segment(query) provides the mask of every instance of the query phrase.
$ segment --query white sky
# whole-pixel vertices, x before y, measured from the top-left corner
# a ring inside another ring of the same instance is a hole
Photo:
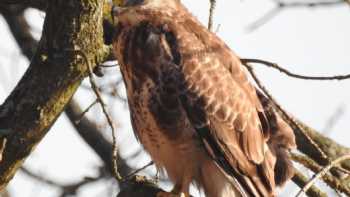
[[[350,73],[350,25],[350,7],[342,6],[324,9],[320,8],[310,9],[292,9],[283,11],[265,25],[251,33],[247,33],[247,27],[274,6],[269,0],[253,1],[228,1],[218,0],[215,12],[214,27],[220,24],[218,35],[238,54],[242,57],[251,58],[259,58],[272,61],[294,72],[307,75],[333,75]],[[282,105],[287,110],[316,129],[322,130],[333,113],[341,108],[345,111],[332,130],[331,137],[342,144],[350,146],[349,138],[350,134],[350,114],[349,109],[350,91],[350,80],[346,81],[321,82],[317,81],[306,81],[289,78],[278,72],[261,66],[257,66],[259,76],[270,91]],[[80,180],[83,176],[93,176],[96,172],[92,169],[101,163],[98,158],[79,138],[72,129],[66,117],[62,116],[27,161],[26,165],[54,179],[64,182],[72,182]],[[5,99],[22,75],[28,63],[24,58],[17,58],[20,53],[13,39],[9,34],[8,29],[2,17],[0,18],[0,104]],[[43,197],[58,196],[54,189],[43,188],[36,183],[29,183],[26,177],[18,173],[8,188],[14,197],[32,196]],[[188,7],[203,23],[207,24],[208,8],[207,1],[183,0]],[[31,11],[27,13],[34,26],[33,31],[37,38],[44,15]],[[105,183],[100,183],[92,189],[81,191],[80,196],[88,197],[93,196],[101,196]],[[120,111],[125,111],[116,115],[120,120],[124,130],[129,130],[127,114],[122,106],[113,106]],[[127,147],[121,147],[124,152],[133,152]],[[141,167],[144,161],[133,163]],[[88,100],[83,103],[89,105]],[[84,92],[77,95],[84,95]],[[121,140],[125,140],[125,135]]]

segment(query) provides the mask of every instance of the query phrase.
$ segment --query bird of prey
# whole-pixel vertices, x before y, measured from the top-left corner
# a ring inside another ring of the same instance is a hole
[[[256,196],[276,196],[275,189],[293,175],[291,163],[287,155],[288,150],[295,147],[295,141],[293,133],[286,123],[273,111],[267,110],[269,105],[247,78],[245,69],[238,58],[221,39],[207,29],[181,4],[180,0],[118,0],[119,6],[114,9],[115,20],[117,21],[115,36],[113,42],[114,51],[120,66],[126,88],[133,129],[138,139],[154,161],[158,169],[165,171],[174,185],[174,189],[168,193],[164,192],[159,196],[189,196],[189,188],[192,182],[203,191],[207,197]]]

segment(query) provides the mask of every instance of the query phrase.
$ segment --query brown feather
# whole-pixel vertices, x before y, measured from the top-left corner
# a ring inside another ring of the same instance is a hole
[[[157,165],[163,165],[172,179],[178,184],[183,185],[199,179],[204,183],[206,179],[194,178],[202,176],[193,172],[183,175],[185,166],[174,167],[171,161],[170,154],[180,154],[184,157],[202,158],[211,157],[220,169],[239,183],[246,193],[255,196],[275,196],[275,183],[280,186],[291,174],[288,169],[280,175],[275,172],[291,165],[285,151],[293,146],[294,137],[286,125],[279,117],[264,110],[255,89],[248,80],[245,69],[241,64],[238,57],[214,34],[209,31],[202,25],[176,0],[147,0],[145,5],[122,9],[118,13],[119,29],[114,42],[115,51],[126,83],[134,130],[136,134],[149,152]],[[209,195],[213,193],[206,184],[202,183]],[[274,118],[275,127],[269,127],[271,117]],[[201,167],[193,160],[193,168]],[[186,149],[186,154],[181,153]],[[186,180],[183,176],[188,176]]]

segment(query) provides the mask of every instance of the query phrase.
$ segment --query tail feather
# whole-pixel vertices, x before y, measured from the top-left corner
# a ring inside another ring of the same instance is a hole
[[[295,137],[294,133],[290,126],[286,123],[274,109],[272,104],[270,100],[264,96],[261,92],[257,91],[257,94],[261,103],[262,103],[266,117],[269,123],[269,132],[270,132],[269,136],[268,145],[271,152],[275,159],[274,170],[274,174],[275,184],[278,186],[283,186],[285,182],[291,178],[294,174],[293,165],[289,156],[288,151],[296,148],[296,144]]]

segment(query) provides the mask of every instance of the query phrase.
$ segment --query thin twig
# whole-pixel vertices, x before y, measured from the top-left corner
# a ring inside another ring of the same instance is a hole
[[[212,30],[213,22],[214,13],[216,5],[216,0],[209,0],[210,2],[209,16],[208,25],[208,29],[211,31]]]
[[[253,32],[255,30],[262,26],[268,22],[282,11],[282,9],[278,7],[276,7],[270,10],[261,17],[259,18],[255,21],[250,24],[246,27],[247,33]]]
[[[56,187],[60,187],[62,188],[66,186],[66,185],[63,184],[55,181],[53,180],[51,180],[39,174],[37,174],[26,168],[27,167],[22,166],[21,169],[22,172],[28,176],[48,185],[50,185]]]
[[[103,65],[99,65],[100,67],[107,68],[112,68],[117,67],[118,69],[119,65],[117,64],[106,65],[102,64]]]
[[[332,130],[337,124],[339,120],[343,117],[346,112],[346,105],[344,104],[342,104],[338,106],[338,107],[335,111],[328,119],[324,127],[321,131],[325,136],[329,136],[329,135],[332,131]]]
[[[326,155],[322,150],[313,140],[299,125],[292,117],[288,115],[288,114],[277,102],[269,92],[262,84],[258,78],[257,77],[253,69],[248,63],[244,62],[242,62],[246,67],[255,81],[258,86],[271,101],[274,106],[279,110],[286,119],[290,125],[291,125],[297,128],[303,135],[306,139],[317,151],[324,160],[328,160]]]
[[[93,70],[87,57],[85,53],[79,50],[74,50],[76,51],[72,51],[82,56],[84,60],[87,64],[88,70],[89,80],[92,88],[95,94],[104,114],[111,129],[112,137],[112,150],[113,148],[112,154],[113,174],[115,178],[119,181],[123,180],[122,179],[122,178],[118,171],[117,160],[117,147],[116,142],[115,127],[113,123],[112,119],[108,112],[106,108],[106,105],[103,100],[102,96],[96,84],[96,82],[93,74]]]
[[[341,166],[339,165],[331,169],[331,173],[327,173],[322,176],[322,180],[329,186],[333,189],[344,193],[347,195],[350,195],[350,188],[343,177],[338,177],[338,176],[334,174],[340,170],[341,170]],[[316,173],[320,172],[323,168],[324,167],[320,165],[310,158],[306,156],[299,154],[292,153],[291,156],[292,160],[302,165],[313,172]],[[342,172],[347,174],[347,172],[345,171],[340,171]]]
[[[74,195],[77,193],[78,189],[85,185],[102,179],[104,176],[102,173],[100,174],[96,177],[84,177],[82,180],[75,183],[69,184],[65,184],[52,180],[49,179],[45,177],[40,174],[37,174],[33,172],[25,167],[21,167],[21,171],[28,176],[42,183],[55,187],[60,188],[62,191],[60,196],[68,196]]]
[[[76,120],[75,121],[76,124],[79,124],[81,120],[84,116],[94,105],[98,103],[98,99],[94,99],[96,100],[88,106],[80,115],[78,119]]]
[[[320,7],[324,7],[337,6],[346,3],[347,0],[328,1],[319,1],[319,0],[312,2],[304,2],[300,1],[292,2],[286,2],[278,0],[275,0],[276,3],[278,7],[285,8],[298,8],[307,7],[311,8]]]
[[[302,173],[299,170],[295,169],[294,170],[294,176],[292,177],[292,181],[301,188],[302,188],[307,184],[308,180],[308,178]],[[306,193],[308,196],[313,197],[327,197],[327,194],[322,191],[317,187],[314,184]]]
[[[312,159],[306,156],[300,155],[301,154],[290,153],[291,157],[294,161],[299,163],[303,165],[307,168],[315,172],[320,171],[322,168],[322,166],[317,163]],[[350,175],[350,172],[348,170],[344,169],[340,166],[336,166],[335,169],[338,171],[342,172],[342,173]]]
[[[100,67],[107,68],[111,68],[118,67],[120,66],[116,64],[114,65],[100,65]]]
[[[128,180],[136,174],[145,169],[153,165],[154,163],[155,162],[151,161],[149,163],[142,167],[134,171],[127,175],[124,179],[126,181]]]
[[[0,139],[0,144],[1,142],[0,147],[0,163],[2,161],[3,157],[3,153],[5,149],[7,141],[7,138],[5,137],[2,138],[4,139]]]
[[[253,22],[247,27],[247,32],[251,32],[257,29],[265,24],[275,17],[283,11],[287,9],[298,8],[319,8],[341,6],[345,4],[346,4],[350,5],[350,0],[342,0],[328,1],[320,0],[322,1],[317,0],[313,2],[308,1],[310,2],[296,1],[294,2],[277,0],[273,0],[275,4],[275,7],[274,7],[261,17],[257,19],[257,20]]]
[[[252,63],[256,63],[264,65],[268,67],[273,68],[291,77],[307,80],[341,80],[350,79],[350,74],[343,75],[329,76],[309,76],[296,74],[291,72],[286,69],[279,66],[278,64],[270,62],[265,60],[255,59],[241,59],[242,63],[245,64]]]
[[[332,168],[336,165],[346,160],[350,159],[350,154],[339,157],[330,163],[330,164],[326,166],[320,171],[312,177],[306,185],[297,193],[296,197],[299,197],[305,192],[313,185],[315,181],[323,176]]]

